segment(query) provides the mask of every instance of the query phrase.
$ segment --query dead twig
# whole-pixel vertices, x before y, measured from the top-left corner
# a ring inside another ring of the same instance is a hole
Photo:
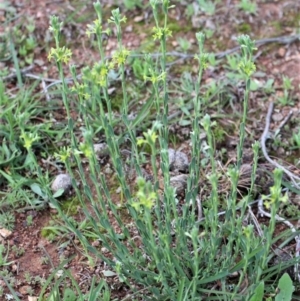
[[[300,177],[297,176],[275,161],[270,158],[267,151],[266,146],[266,142],[268,138],[269,132],[270,122],[272,114],[274,108],[274,104],[275,103],[271,102],[268,109],[264,131],[261,137],[261,146],[263,154],[267,161],[273,165],[277,168],[281,169],[291,180],[297,189],[300,189],[299,183],[300,181]]]
[[[292,117],[293,113],[293,112],[291,109],[290,112],[288,114],[280,124],[276,131],[275,132],[274,136],[277,136],[280,132],[282,128],[283,128],[285,124],[287,124],[291,117]]]
[[[2,80],[5,81],[5,80],[9,80],[13,79],[17,77],[17,73],[15,69],[12,69],[13,73],[12,71],[9,75],[3,77]],[[28,66],[20,70],[20,73],[23,75],[27,74],[25,73],[33,69],[34,65],[29,65],[31,66]]]
[[[197,221],[200,221],[203,217],[202,208],[201,199],[199,195],[197,195],[196,199],[198,211],[198,217]]]
[[[256,217],[251,208],[251,206],[248,206],[248,211],[255,226],[257,230],[259,236],[262,237],[263,237],[263,230],[262,230],[260,225]]]

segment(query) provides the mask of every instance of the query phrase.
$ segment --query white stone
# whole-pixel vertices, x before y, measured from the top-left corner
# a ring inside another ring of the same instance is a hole
[[[171,148],[168,149],[169,159],[169,166],[170,171],[177,171],[188,172],[189,165],[189,161],[187,155],[184,153],[180,151],[177,151]]]
[[[107,144],[105,143],[97,143],[99,144],[94,144],[94,151],[97,157],[101,157],[105,156],[109,154],[109,150]]]
[[[9,230],[4,228],[0,228],[0,235],[4,238],[8,238],[12,233],[13,232]]]
[[[63,189],[65,194],[66,193],[69,192],[72,187],[72,183],[71,178],[69,174],[61,174],[57,175],[53,182],[51,186],[51,188],[54,193],[58,191],[59,189]]]

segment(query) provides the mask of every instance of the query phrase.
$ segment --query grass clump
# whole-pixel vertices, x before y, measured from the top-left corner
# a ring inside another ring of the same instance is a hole
[[[125,67],[130,51],[123,46],[121,25],[127,21],[118,9],[113,10],[108,22],[116,33],[117,45],[111,59],[105,56],[102,37],[111,31],[103,25],[101,4],[97,1],[94,5],[98,18],[88,27],[87,34],[96,37],[100,60],[91,67],[85,67],[80,78],[74,66],[69,67],[74,81],[71,88],[64,75],[64,65],[69,63],[72,53],[69,48],[59,46],[62,25],[57,17],[51,17],[51,28],[56,43],[49,53],[49,60],[53,60],[57,66],[61,82],[61,97],[66,113],[69,144],[57,152],[56,157],[61,161],[72,178],[77,201],[85,218],[83,222],[79,222],[68,215],[61,204],[54,198],[46,182],[41,183],[42,189],[52,207],[56,209],[62,222],[58,226],[50,225],[44,229],[42,235],[53,239],[74,233],[82,245],[85,254],[90,260],[101,259],[109,266],[109,271],[132,290],[136,297],[145,300],[245,300],[263,300],[264,293],[274,295],[273,280],[279,268],[270,267],[270,253],[272,246],[276,212],[286,197],[281,191],[282,171],[275,170],[271,195],[264,199],[271,212],[270,224],[263,227],[263,236],[258,236],[252,223],[246,219],[248,207],[253,195],[260,143],[256,142],[252,146],[254,157],[249,188],[242,199],[237,192],[242,166],[251,78],[256,68],[253,61],[254,42],[246,35],[239,36],[238,41],[241,48],[241,57],[235,62],[236,70],[245,85],[236,162],[228,168],[226,175],[230,185],[225,197],[219,193],[220,176],[215,155],[215,143],[223,139],[224,133],[211,115],[203,113],[208,101],[203,98],[202,83],[203,74],[211,58],[205,50],[205,34],[196,33],[199,49],[194,61],[198,63],[198,72],[194,80],[191,108],[185,111],[190,127],[191,157],[184,198],[180,199],[172,183],[168,150],[170,145],[169,120],[169,109],[173,101],[170,96],[167,63],[167,42],[172,33],[168,24],[168,11],[171,6],[168,0],[159,1],[151,0],[151,4],[155,23],[152,38],[159,43],[159,56],[155,59],[149,54],[136,64],[134,73],[145,81],[150,95],[136,116],[130,116],[130,97]],[[72,289],[65,289],[62,294],[64,300],[95,300],[101,295],[104,300],[111,300],[107,287],[102,281],[97,287],[93,279],[91,292],[88,298],[82,295],[78,286],[68,271],[61,265],[46,282],[44,288],[60,273],[59,281],[53,286],[48,300],[60,300],[59,285],[68,277],[72,283]],[[95,136],[99,132],[105,137],[112,166],[122,193],[122,201],[116,202],[112,196],[112,192],[95,154],[93,145]],[[34,167],[35,175],[41,179],[45,177],[32,147],[39,141],[39,133],[23,128],[21,135],[27,158]],[[109,73],[112,69],[119,76],[122,100],[118,113],[120,132],[115,130],[115,106],[109,93]],[[128,172],[124,163],[124,146],[129,154],[129,167],[137,174],[135,184],[128,180]],[[156,112],[154,120],[146,121],[151,125],[140,134],[139,126],[144,124],[145,115],[152,109]],[[150,167],[152,181],[146,179],[142,167],[146,160]],[[208,183],[209,190],[200,196],[199,183]],[[98,239],[102,248],[106,248],[111,256],[107,256],[93,242]],[[290,280],[285,275],[283,279],[288,285],[284,290],[291,292]],[[120,204],[130,218],[130,222],[121,215]],[[147,158],[140,152],[141,146],[147,148]],[[225,214],[220,219],[219,212],[220,207],[225,207]],[[71,103],[77,114],[77,120],[71,113]],[[203,167],[202,160],[205,154],[207,169]],[[76,185],[77,171],[81,186]],[[205,143],[201,138],[201,134],[205,134]]]

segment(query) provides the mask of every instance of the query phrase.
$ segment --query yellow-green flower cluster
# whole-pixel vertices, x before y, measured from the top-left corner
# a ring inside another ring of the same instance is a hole
[[[253,225],[248,225],[247,227],[243,227],[243,232],[246,238],[249,239],[250,239],[253,233]]]
[[[207,53],[203,53],[198,55],[197,54],[193,57],[197,60],[198,60],[199,63],[201,68],[205,69],[203,70],[207,69],[208,65],[209,54]]]
[[[121,49],[117,51],[112,55],[112,59],[109,65],[109,69],[113,69],[116,66],[120,67],[120,66],[125,64],[126,60],[130,53],[126,48],[121,48]]]
[[[270,188],[270,193],[271,193],[270,197],[263,196],[263,199],[267,201],[263,202],[267,209],[269,209],[273,206],[271,205],[275,205],[277,200],[281,201],[279,202],[287,203],[288,201],[288,196],[286,192],[283,196],[281,193],[281,187],[278,187],[274,186]]]
[[[127,17],[126,16],[122,16],[120,13],[120,11],[118,7],[117,9],[113,10],[112,11],[112,16],[108,19],[108,23],[113,23],[117,25],[120,25],[122,23],[126,23],[127,19]]]
[[[101,85],[99,86],[104,87],[108,84],[107,83],[108,65],[101,63],[96,63],[93,67],[90,74],[91,74],[91,78],[89,78],[87,79],[92,80],[95,84]]]
[[[49,61],[53,58],[58,62],[68,63],[72,55],[72,51],[64,46],[63,47],[53,48],[52,47],[48,55],[48,59]]]
[[[251,61],[247,60],[242,60],[239,64],[238,66],[239,70],[243,73],[248,77],[249,77],[255,72],[256,68],[255,64]]]
[[[151,30],[154,32],[153,37],[154,40],[161,40],[163,37],[168,38],[166,37],[172,36],[172,32],[171,31],[168,27],[163,27],[165,28],[160,27],[156,26],[158,27],[155,27]]]
[[[146,139],[140,138],[138,138],[137,141],[137,145],[139,146],[143,144],[145,144],[154,145],[158,137],[158,136],[153,129],[150,129],[146,132],[148,133],[143,133],[143,134],[145,138]]]
[[[288,196],[286,192],[283,196],[281,186],[283,170],[276,168],[273,173],[274,173],[274,184],[270,189],[270,196],[262,196],[263,200],[267,200],[264,203],[267,209],[279,203],[280,202],[286,203],[288,200]]]
[[[39,140],[39,136],[37,134],[22,132],[23,133],[19,136],[23,139],[24,145],[23,143],[24,147],[28,150],[31,149],[32,145],[35,141]]]
[[[55,153],[55,157],[60,160],[60,161],[64,163],[68,160],[71,155],[72,152],[70,147],[62,147],[59,152],[60,153]]]
[[[79,97],[79,99],[83,99],[86,100],[90,98],[90,94],[86,92],[87,88],[87,85],[85,84],[80,84],[77,82],[71,89],[71,91],[76,92]]]
[[[93,150],[91,145],[88,143],[80,143],[79,148],[80,152],[78,153],[83,153],[85,157],[89,159],[90,158],[92,158],[93,154]]]
[[[153,72],[152,71],[152,75],[150,76],[144,75],[143,77],[145,82],[146,81],[150,81],[154,84],[160,81],[165,81],[166,77],[166,72],[162,72],[162,73],[158,75]]]
[[[103,30],[102,23],[101,25],[101,20],[97,19],[93,21],[93,24],[89,24],[87,25],[86,34],[89,37],[89,39],[92,34],[95,34],[99,36],[104,33],[108,35],[110,34],[110,30],[109,29]]]
[[[93,34],[101,34],[102,30],[102,24],[101,24],[99,19],[97,19],[93,21],[93,24],[88,24],[87,27],[86,33],[88,37],[90,37],[92,33]]]
[[[146,182],[144,178],[139,177],[137,180],[138,190],[137,195],[136,193],[137,200],[130,205],[138,211],[142,210],[141,209],[141,207],[146,209],[150,209],[152,208],[157,197],[157,195],[152,189],[151,183],[150,182]]]

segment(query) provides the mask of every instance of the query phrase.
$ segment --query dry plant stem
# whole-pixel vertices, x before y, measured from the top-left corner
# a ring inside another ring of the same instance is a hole
[[[47,102],[48,101],[50,101],[50,97],[47,90],[46,85],[44,80],[42,80],[42,87],[46,97]]]
[[[198,217],[197,222],[199,222],[203,217],[202,208],[201,199],[199,195],[198,194],[196,198],[198,213]]]
[[[16,70],[14,69],[12,69],[13,72],[6,76],[2,78],[3,81],[13,79],[17,77]],[[33,69],[34,67],[34,65],[29,65],[31,66],[28,66],[20,70],[21,74],[26,76],[26,72],[27,72]]]
[[[55,270],[55,267],[49,254],[46,250],[44,246],[43,246],[41,243],[38,247],[43,250],[43,251],[48,259],[51,265],[53,270]]]
[[[293,111],[291,109],[290,112],[288,114],[280,124],[276,131],[275,132],[275,137],[278,134],[285,125],[285,123],[286,125],[292,116],[293,115]]]
[[[272,217],[270,213],[265,211],[263,208],[263,200],[261,197],[258,201],[258,212],[262,218],[264,216],[270,218]],[[276,214],[275,216],[275,220],[283,223],[290,228],[293,233],[296,233],[296,229],[295,229],[294,225],[287,220],[283,218]],[[300,248],[300,238],[298,235],[294,237],[294,238],[296,242],[296,248],[295,257],[298,258],[299,258]],[[296,265],[295,263],[294,270],[295,274],[299,282],[300,282],[300,274],[298,262]]]
[[[33,74],[29,73],[25,73],[24,76],[26,77],[35,79],[44,81],[45,82],[56,82],[57,80],[58,79],[45,78],[38,75]]]
[[[268,138],[269,129],[270,123],[271,118],[274,107],[274,103],[272,101],[269,106],[266,118],[266,122],[265,126],[264,131],[261,137],[261,146],[264,156],[269,163],[280,169],[288,176],[289,176],[296,188],[300,189],[299,183],[300,181],[300,177],[297,176],[275,161],[270,158],[267,152],[266,145],[266,141]],[[296,181],[297,179],[298,183]]]
[[[260,237],[263,237],[263,232],[258,221],[251,208],[252,207],[248,205],[248,211],[256,228],[258,233]]]

